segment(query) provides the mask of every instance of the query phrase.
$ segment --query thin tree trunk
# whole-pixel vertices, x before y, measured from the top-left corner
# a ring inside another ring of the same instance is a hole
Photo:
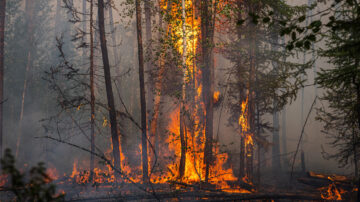
[[[147,144],[147,130],[146,111],[146,107],[144,77],[144,63],[143,48],[141,24],[141,9],[140,0],[136,0],[135,2],[136,8],[136,12],[137,32],[138,48],[139,70],[140,92],[141,112],[141,116],[142,138],[142,160],[143,176],[143,180],[144,182],[148,182],[148,165]]]
[[[32,66],[32,62],[33,40],[33,22],[34,8],[34,4],[33,0],[26,0],[25,10],[25,14],[27,18],[27,33],[28,41],[27,39],[28,44],[27,51],[27,62],[25,71],[25,75],[23,88],[21,104],[21,108],[19,122],[19,130],[16,147],[16,153],[15,157],[18,157],[20,145],[22,137],[22,129],[23,123],[24,107],[28,82],[28,78],[29,70],[30,70]]]
[[[93,155],[95,151],[95,99],[94,78],[94,44],[93,23],[93,0],[90,0],[90,51],[90,93],[91,93],[90,97],[91,117],[91,149],[90,164],[91,180],[93,180],[94,164],[94,155]]]
[[[87,0],[83,0],[82,7],[83,17],[82,21],[84,22],[82,22],[83,28],[83,32],[86,33],[86,29],[87,31],[86,26],[86,4]],[[83,48],[82,56],[83,58],[83,63],[85,62],[86,58],[86,48]],[[86,41],[86,34],[84,34],[83,39],[85,43]]]
[[[240,150],[239,167],[239,180],[241,181],[245,175],[245,145],[244,138],[241,134],[240,137]],[[237,1],[238,13],[238,20],[242,20],[242,14],[241,9],[242,11],[243,2],[239,1]],[[242,35],[241,30],[239,27],[237,33],[238,40],[240,40],[242,39]],[[238,75],[238,79],[240,80],[242,76],[242,73],[239,68]],[[242,90],[240,86],[240,91]],[[241,95],[241,92],[240,93]],[[241,106],[241,103],[240,104]]]
[[[186,21],[185,4],[185,0],[182,0],[182,20],[183,26],[182,24],[183,38],[183,46],[182,65],[183,73],[182,90],[182,94],[180,104],[180,114],[179,112],[180,118],[180,133],[181,149],[181,153],[179,169],[179,177],[180,179],[184,176],[186,164],[186,141],[185,132],[186,134],[185,128],[185,124],[184,120],[185,116],[185,112],[186,86],[186,72],[187,68],[186,63],[186,53],[187,49],[186,44],[187,43],[186,38]]]
[[[205,0],[201,0],[201,31],[202,61],[202,76],[203,96],[205,107],[205,113],[206,111],[205,120],[205,147],[204,152],[205,174],[205,182],[208,182],[210,168],[212,161],[213,129],[213,96],[214,92],[213,85],[213,77],[214,79],[213,70],[213,55],[212,51],[214,28],[213,30],[212,7],[212,2]]]
[[[4,56],[5,54],[4,49],[5,29],[6,1],[7,0],[4,0],[0,2],[0,157],[2,157],[3,145],[3,106],[4,98],[3,94],[4,84]]]
[[[284,154],[288,153],[287,152],[287,142],[286,125],[286,108],[284,108],[282,112],[282,125],[281,123],[282,137],[281,135],[282,139],[282,154]],[[287,164],[287,157],[284,155],[283,160],[283,165],[288,165]],[[285,166],[284,167],[285,170]]]
[[[104,67],[104,72],[106,89],[109,111],[109,115],[111,127],[111,132],[113,149],[114,163],[116,168],[121,168],[120,161],[120,156],[119,139],[117,119],[113,93],[112,86],[110,67],[109,63],[108,52],[106,42],[105,28],[104,21],[104,0],[98,0],[98,16],[100,36],[100,40],[102,56],[103,63]],[[119,174],[115,175],[117,182],[120,178]]]
[[[250,56],[249,83],[249,92],[248,119],[250,126],[250,130],[251,134],[255,134],[256,129],[255,128],[255,97],[255,89],[256,67],[256,36],[255,25],[249,25],[251,26],[250,37],[250,48],[249,52]],[[249,149],[250,153],[250,154],[246,153],[246,172],[249,180],[251,181],[253,177],[253,146],[251,145],[247,145],[247,146],[252,148]],[[252,12],[257,10],[251,7],[252,11]]]
[[[147,78],[148,87],[147,88],[147,108],[149,109],[153,109],[154,95],[152,90],[153,88],[153,81],[151,78],[151,70],[153,69],[152,60],[152,52],[151,48],[152,34],[152,26],[151,19],[152,21],[151,6],[151,0],[146,0],[144,1],[145,17],[145,21],[146,27],[145,25],[146,33],[146,38],[147,50],[149,58],[148,59],[145,65],[145,69],[148,73]],[[149,110],[148,116],[148,120],[149,124],[151,123],[151,119],[152,119],[155,112]],[[154,134],[150,134],[150,138],[154,136]],[[151,128],[149,128],[150,133],[151,132]]]

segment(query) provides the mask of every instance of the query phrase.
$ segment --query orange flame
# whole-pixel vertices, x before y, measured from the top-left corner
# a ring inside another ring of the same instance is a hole
[[[321,198],[327,200],[342,200],[342,194],[346,192],[346,191],[342,189],[337,187],[335,181],[330,177],[327,178],[333,182],[326,187],[319,188],[319,190],[321,194]]]

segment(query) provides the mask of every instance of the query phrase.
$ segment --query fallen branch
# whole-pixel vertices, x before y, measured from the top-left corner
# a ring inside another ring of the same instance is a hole
[[[303,125],[301,133],[297,146],[294,156],[292,164],[291,172],[290,177],[290,181],[292,180],[293,172],[295,161],[302,139],[305,129],[306,126],[311,113],[314,106],[316,102],[317,98],[317,96],[316,96],[307,115],[304,125]]]

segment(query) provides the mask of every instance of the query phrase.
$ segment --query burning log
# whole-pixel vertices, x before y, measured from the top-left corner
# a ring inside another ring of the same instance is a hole
[[[354,186],[351,181],[351,179],[345,176],[338,175],[332,174],[333,175],[321,174],[310,171],[307,177],[299,178],[298,177],[298,181],[302,183],[316,188],[320,193],[322,199],[329,200],[342,200],[344,199],[344,195],[345,193],[349,193],[353,191]]]

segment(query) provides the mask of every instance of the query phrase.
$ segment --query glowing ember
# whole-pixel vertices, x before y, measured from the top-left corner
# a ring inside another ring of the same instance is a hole
[[[335,181],[330,177],[327,178],[333,182],[328,186],[326,187],[319,188],[319,190],[321,194],[321,198],[327,200],[342,200],[342,194],[346,192],[346,191],[342,189],[337,187]]]

